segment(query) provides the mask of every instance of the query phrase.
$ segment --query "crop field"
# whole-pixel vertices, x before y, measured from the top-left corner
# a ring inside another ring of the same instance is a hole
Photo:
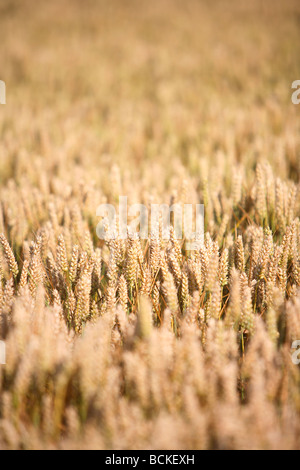
[[[100,449],[105,450],[300,449],[300,105],[292,102],[292,83],[300,79],[300,4],[298,0],[150,0],[54,0],[48,3],[31,0],[0,0],[0,80],[6,83],[6,104],[0,104],[0,450]],[[142,238],[139,223],[134,234],[131,216],[124,236],[110,236],[110,228],[98,213],[103,204],[118,211],[120,197],[149,209],[154,205],[204,204],[204,238],[196,249],[188,249],[185,231],[178,239],[173,215],[170,219],[169,238],[164,238],[162,215],[157,226],[149,224],[149,235]]]

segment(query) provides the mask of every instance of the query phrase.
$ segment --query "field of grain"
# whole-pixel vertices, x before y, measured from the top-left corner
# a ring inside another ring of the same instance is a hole
[[[6,347],[6,365],[0,365],[0,449],[300,449],[300,367],[292,361],[292,345],[300,336],[300,107],[291,103],[291,83],[300,78],[300,6],[297,0],[210,1],[206,0],[54,0],[46,3],[29,0],[0,0],[0,80],[6,81],[6,105],[0,105],[0,339]],[[130,204],[202,203],[205,207],[205,242],[199,250],[187,251],[183,240],[177,240],[172,229],[170,241],[163,240],[159,231],[151,231],[148,241],[129,234],[128,239],[100,240],[97,236],[97,207],[105,202],[117,206],[120,196],[127,196]]]

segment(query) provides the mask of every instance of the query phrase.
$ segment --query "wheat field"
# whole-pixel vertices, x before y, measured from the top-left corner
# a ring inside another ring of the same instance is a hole
[[[0,339],[6,346],[6,365],[0,365],[0,449],[87,449],[300,449],[300,367],[292,362],[292,344],[300,339],[300,107],[291,103],[291,83],[300,78],[300,6],[297,0],[208,1],[204,0],[111,0],[56,0],[42,3],[31,0],[0,0],[0,79],[5,81],[7,90],[6,105],[0,105]],[[148,241],[132,235],[126,239],[100,240],[96,234],[98,205],[106,203],[117,207],[120,196],[126,195],[130,204],[202,203],[205,208],[205,241],[199,250],[188,251],[172,230],[169,242],[162,239],[160,231],[151,231]]]

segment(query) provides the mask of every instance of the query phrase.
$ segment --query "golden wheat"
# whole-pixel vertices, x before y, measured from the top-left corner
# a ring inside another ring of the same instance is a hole
[[[290,103],[288,75],[298,78],[300,49],[297,2],[265,2],[265,11],[259,1],[222,3],[190,0],[187,10],[180,1],[99,2],[88,0],[84,12],[80,2],[55,1],[34,9],[26,22],[31,1],[5,0],[0,8],[2,44],[7,61],[6,78],[10,98],[0,112],[0,339],[5,341],[7,365],[0,365],[0,449],[300,449],[300,369],[291,360],[291,344],[300,338],[300,135],[299,110]],[[149,241],[129,233],[127,239],[99,240],[96,233],[98,205],[108,203],[118,207],[118,197],[126,194],[130,203],[205,203],[205,242],[199,251],[188,251],[170,226],[170,241],[162,238],[162,226],[149,227]],[[66,22],[72,35],[67,39],[61,27]],[[8,35],[12,24],[21,34]]]

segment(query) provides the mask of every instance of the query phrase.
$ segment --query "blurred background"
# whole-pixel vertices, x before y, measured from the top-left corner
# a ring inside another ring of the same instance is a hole
[[[208,175],[211,167],[224,173],[236,162],[245,164],[247,168],[253,168],[260,159],[268,160],[281,176],[286,175],[295,180],[299,179],[299,122],[300,107],[291,104],[291,83],[300,77],[300,3],[295,0],[232,0],[228,2],[216,0],[162,0],[150,2],[143,0],[57,0],[42,3],[31,0],[0,0],[0,55],[1,59],[0,78],[7,84],[7,106],[0,109],[0,178],[3,182],[12,177],[17,181],[26,173],[28,178],[37,178],[28,173],[27,160],[66,178],[93,178],[105,188],[105,181],[101,180],[101,165],[110,166],[117,164],[131,174],[127,178],[147,176],[148,181],[159,190],[172,185],[172,166],[181,168],[182,175]],[[160,174],[161,164],[170,164],[170,171]],[[78,166],[80,175],[74,176]],[[95,162],[99,173],[95,172]]]

